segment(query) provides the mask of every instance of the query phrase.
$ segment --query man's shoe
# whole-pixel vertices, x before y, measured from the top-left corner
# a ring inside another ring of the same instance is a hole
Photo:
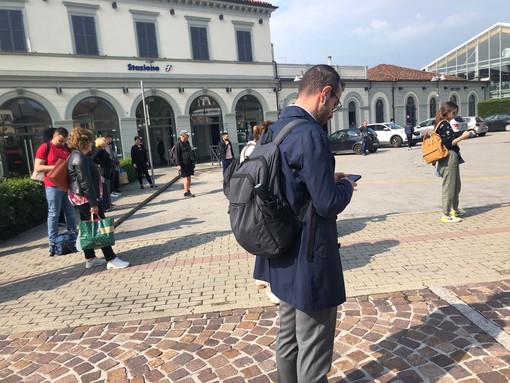
[[[98,266],[102,266],[106,264],[107,263],[105,259],[104,258],[100,258],[94,257],[95,258],[87,259],[86,262],[86,267],[87,269]]]
[[[107,269],[120,269],[125,268],[129,266],[129,262],[121,260],[121,259],[117,257],[111,261],[110,260],[107,264]]]
[[[269,286],[269,284],[268,282],[256,279],[255,278],[255,283],[256,289],[261,289],[265,288]]]
[[[456,210],[452,209],[449,216],[458,217],[465,215],[466,211],[460,208]]]
[[[461,222],[462,220],[461,218],[453,216],[447,216],[443,214],[441,220],[441,222],[446,223],[452,223]]]
[[[121,195],[114,192],[113,192],[109,195],[113,198],[116,198],[120,196]]]
[[[150,188],[152,188],[156,187],[157,189],[157,185],[151,184],[150,183]]]
[[[280,302],[278,297],[272,293],[270,286],[271,285],[268,285],[266,290],[266,294],[270,302],[276,305],[279,305]]]
[[[144,186],[142,185],[140,185],[140,189],[144,189]]]
[[[196,196],[189,191],[184,193],[184,197],[189,197],[187,198],[194,197]]]

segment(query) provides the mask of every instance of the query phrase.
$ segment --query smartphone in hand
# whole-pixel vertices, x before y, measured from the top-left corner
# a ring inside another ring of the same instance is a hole
[[[347,178],[348,179],[353,182],[357,182],[358,180],[362,178],[362,176],[360,175],[348,175]]]

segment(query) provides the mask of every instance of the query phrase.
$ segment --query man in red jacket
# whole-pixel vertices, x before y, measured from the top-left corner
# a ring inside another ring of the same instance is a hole
[[[58,235],[58,219],[62,209],[65,215],[68,232],[77,232],[76,221],[74,213],[74,209],[69,200],[67,193],[59,189],[46,175],[49,171],[53,169],[59,158],[66,160],[70,154],[70,150],[67,145],[68,130],[62,127],[58,127],[55,131],[52,138],[49,142],[42,144],[37,150],[35,158],[35,170],[41,172],[45,172],[44,180],[45,192],[48,205],[48,216],[47,220],[48,230],[49,247],[50,255],[55,255],[55,241]]]

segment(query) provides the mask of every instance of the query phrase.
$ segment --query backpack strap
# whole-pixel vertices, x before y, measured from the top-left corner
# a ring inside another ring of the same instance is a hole
[[[434,132],[435,134],[438,128],[441,124],[443,121],[447,121],[448,120],[444,119],[440,121],[434,129]]]

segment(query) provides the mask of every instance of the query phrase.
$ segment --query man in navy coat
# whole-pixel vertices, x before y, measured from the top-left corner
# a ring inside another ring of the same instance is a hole
[[[334,337],[336,324],[337,306],[345,302],[346,298],[342,267],[339,254],[336,217],[349,203],[356,184],[345,178],[347,174],[334,172],[334,158],[329,147],[327,137],[321,126],[327,123],[341,106],[340,100],[342,85],[338,73],[329,65],[317,65],[308,70],[301,81],[296,102],[283,110],[279,120],[270,127],[274,137],[287,123],[297,118],[304,119],[309,122],[295,128],[283,141],[279,147],[281,155],[281,181],[287,200],[296,214],[306,207],[306,213],[300,236],[288,253],[280,257],[271,259],[258,257],[254,272],[254,278],[269,281],[273,292],[280,300],[280,327],[277,340],[276,357],[279,382],[306,383],[327,382],[327,374],[331,367]],[[269,130],[261,139],[268,140],[270,135]]]

